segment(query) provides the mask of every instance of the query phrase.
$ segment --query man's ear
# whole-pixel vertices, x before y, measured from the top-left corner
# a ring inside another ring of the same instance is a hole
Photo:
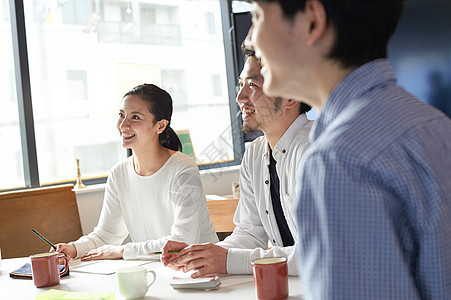
[[[161,119],[163,120],[158,121],[156,125],[158,126],[157,129],[157,133],[160,134],[164,131],[169,122],[169,121],[165,119]]]
[[[287,102],[286,108],[288,109],[292,109],[297,106],[300,102],[294,99],[288,99]]]
[[[321,38],[324,34],[326,30],[327,26],[327,17],[324,6],[320,1],[314,0],[307,0],[305,6],[305,13],[307,20],[307,45],[311,46]]]
[[[252,40],[252,36],[253,30],[254,25],[252,23],[247,35],[243,43],[245,44],[243,45],[247,48],[255,51]]]

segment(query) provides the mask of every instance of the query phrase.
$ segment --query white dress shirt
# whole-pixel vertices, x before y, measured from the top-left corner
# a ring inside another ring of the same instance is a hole
[[[244,155],[240,171],[240,198],[234,218],[235,228],[232,234],[223,241],[217,244],[229,249],[227,260],[227,273],[232,274],[252,274],[251,262],[257,258],[281,256],[287,258],[289,275],[298,275],[295,250],[298,233],[293,206],[296,188],[296,171],[301,156],[308,146],[308,135],[313,122],[307,119],[306,114],[301,114],[286,131],[274,148],[272,154],[277,163],[276,168],[280,183],[280,201],[289,228],[295,240],[295,246],[284,247],[273,209],[270,192],[269,155],[269,147],[265,136],[259,137],[250,144]],[[274,246],[268,250],[268,241]]]

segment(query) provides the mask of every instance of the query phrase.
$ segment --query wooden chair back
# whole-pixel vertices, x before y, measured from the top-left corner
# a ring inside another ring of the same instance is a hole
[[[78,239],[82,234],[81,226],[75,192],[73,190],[73,185],[63,185],[59,186],[46,187],[9,192],[0,193],[0,246],[3,258],[10,258],[28,256],[32,254],[49,251],[50,247],[32,232],[33,228],[53,243],[68,242]]]
[[[207,200],[207,206],[209,210],[210,217],[214,228],[217,233],[228,232],[232,232],[236,225],[233,223],[233,219],[235,212],[239,199],[227,199],[223,200]]]

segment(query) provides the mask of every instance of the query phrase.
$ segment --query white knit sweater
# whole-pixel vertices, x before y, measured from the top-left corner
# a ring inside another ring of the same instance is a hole
[[[78,257],[82,256],[90,250],[106,244],[115,245],[120,245],[129,234],[132,242],[126,244],[123,257],[127,260],[143,256],[150,252],[159,251],[167,240],[183,241],[187,244],[218,241],[210,219],[197,165],[192,159],[179,152],[175,152],[157,172],[149,176],[139,176],[134,170],[132,157],[125,159],[113,167],[107,181],[103,205],[99,221],[93,232],[75,241]]]

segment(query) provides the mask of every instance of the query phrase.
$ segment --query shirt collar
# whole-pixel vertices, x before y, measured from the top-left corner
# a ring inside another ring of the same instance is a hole
[[[280,153],[286,154],[288,151],[296,136],[299,132],[302,127],[308,122],[307,115],[304,113],[298,116],[289,127],[285,132],[277,143],[275,147],[272,152],[272,154],[276,161]],[[270,147],[266,140],[266,151],[265,150],[264,156],[267,160],[268,165],[269,163],[269,151]]]
[[[323,106],[317,120],[310,131],[310,140],[313,141],[317,139],[324,131],[338,116],[348,105],[349,103],[375,87],[385,84],[389,81],[397,81],[391,67],[386,59],[377,59],[361,66],[346,76],[331,92],[326,102]]]

